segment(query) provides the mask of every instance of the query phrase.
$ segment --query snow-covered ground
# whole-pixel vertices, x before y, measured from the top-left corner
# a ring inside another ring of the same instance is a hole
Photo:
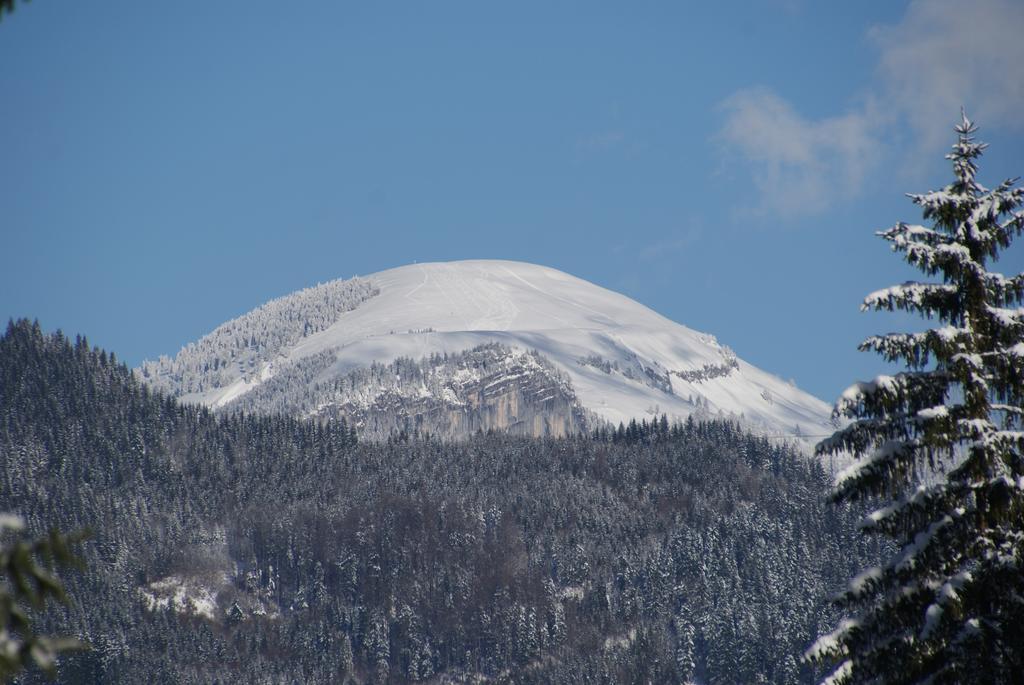
[[[213,581],[190,577],[173,575],[151,583],[147,587],[140,589],[140,593],[148,609],[153,611],[171,608],[180,613],[197,615],[212,620],[216,619],[218,589],[228,582],[226,575],[222,574]]]
[[[831,433],[829,405],[777,377],[738,359],[711,335],[689,329],[620,294],[548,267],[510,261],[473,260],[409,265],[365,276],[380,292],[339,317],[335,323],[260,361],[256,371],[227,385],[183,398],[218,407],[244,394],[287,366],[321,351],[336,350],[338,362],[324,374],[338,374],[375,362],[389,362],[399,357],[421,358],[432,353],[456,353],[490,341],[539,352],[569,376],[581,405],[612,423],[667,414],[672,420],[693,414],[734,416],[771,434],[799,436]]]

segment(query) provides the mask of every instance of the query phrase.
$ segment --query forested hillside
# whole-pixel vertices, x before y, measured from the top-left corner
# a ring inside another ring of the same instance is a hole
[[[357,277],[345,280],[340,279],[304,289],[270,301],[244,315],[222,325],[198,341],[187,345],[173,358],[163,357],[154,362],[145,362],[138,372],[151,386],[175,396],[202,393],[227,386],[239,380],[252,380],[284,349],[300,340],[330,327],[341,314],[355,309],[379,292],[371,283]]]
[[[804,457],[722,422],[634,425],[624,434],[544,440],[491,434],[456,443],[394,440],[378,444],[358,443],[346,424],[238,414],[218,416],[149,391],[109,354],[24,321],[11,324],[0,342],[0,511],[22,514],[32,532],[90,527],[96,535],[81,547],[88,570],[66,577],[74,607],[43,616],[43,629],[79,635],[93,644],[90,652],[63,658],[59,682],[203,683],[384,682],[685,682],[689,677],[703,683],[810,682],[815,675],[798,662],[803,649],[836,620],[827,601],[853,573],[879,557],[854,530],[859,511],[823,504],[827,475]]]

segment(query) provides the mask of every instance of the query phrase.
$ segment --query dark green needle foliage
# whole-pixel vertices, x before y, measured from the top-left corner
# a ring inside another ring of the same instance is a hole
[[[0,546],[0,681],[6,681],[28,667],[35,666],[51,675],[56,672],[56,661],[58,653],[85,648],[84,643],[74,638],[43,635],[34,632],[31,611],[43,609],[49,599],[65,605],[69,603],[62,584],[55,572],[55,567],[71,567],[80,564],[70,547],[85,535],[65,536],[54,530],[44,537],[33,541],[19,539],[11,541],[2,540]],[[0,518],[0,535],[20,534],[25,524],[19,517],[4,513]]]
[[[4,19],[5,15],[10,13],[14,11],[16,0],[0,0],[0,22]],[[25,0],[26,2],[29,0]]]

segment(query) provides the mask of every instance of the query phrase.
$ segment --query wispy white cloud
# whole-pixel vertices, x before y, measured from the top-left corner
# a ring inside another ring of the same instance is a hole
[[[930,155],[944,148],[961,105],[984,127],[1024,127],[1024,76],[1024,4],[1016,0],[976,0],[968,4],[951,0],[914,0],[898,24],[873,27],[868,35],[878,51],[877,77],[869,91],[862,94],[862,104],[838,116],[816,120],[803,117],[787,100],[768,88],[745,89],[723,101],[724,122],[717,136],[727,154],[739,155],[749,166],[758,197],[752,209],[788,216],[821,212],[839,199],[856,195],[868,173],[881,161],[879,141],[894,137],[900,126],[908,125],[915,150]]]
[[[918,144],[930,150],[940,148],[949,140],[951,126],[961,105],[983,126],[1024,127],[1024,4],[1018,0],[973,0],[969,3],[951,0],[918,0],[910,4],[902,21],[896,25],[875,27],[868,34],[879,50],[880,101],[892,107],[893,113],[907,121],[915,132]]]
[[[718,136],[728,149],[742,156],[754,169],[753,182],[760,198],[755,210],[775,212],[784,216],[812,213],[822,210],[839,197],[853,195],[858,191],[875,154],[870,132],[870,117],[863,112],[854,112],[838,117],[812,121],[801,116],[787,101],[768,89],[756,88],[737,92],[721,104],[727,118]]]

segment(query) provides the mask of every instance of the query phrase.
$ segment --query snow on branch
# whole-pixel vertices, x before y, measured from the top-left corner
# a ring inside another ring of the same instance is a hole
[[[861,311],[876,310],[893,310],[916,311],[927,314],[953,312],[957,299],[958,291],[955,285],[909,282],[904,284],[886,288],[870,293],[864,300],[861,306]]]
[[[945,371],[934,371],[923,371],[905,372],[894,375],[880,375],[871,381],[857,382],[846,389],[835,403],[834,412],[837,416],[855,417],[870,416],[897,418],[889,415],[898,414],[906,415],[908,409],[916,413],[916,409],[909,404],[912,399],[920,408],[946,403],[948,378]]]
[[[1004,327],[1016,327],[1024,324],[1024,308],[1006,308],[986,306],[986,310],[995,322]]]
[[[925,619],[919,637],[923,640],[928,639],[936,630],[949,606],[959,604],[960,592],[965,584],[969,583],[972,579],[972,574],[968,571],[964,571],[949,578],[940,588],[936,594],[936,601],[928,606],[925,613]]]
[[[919,484],[910,494],[902,496],[890,504],[882,506],[870,513],[858,524],[858,528],[863,531],[876,531],[889,532],[904,523],[908,514],[916,512],[923,512],[928,510],[948,493],[946,484],[935,484],[931,485]]]
[[[853,664],[851,660],[847,659],[840,664],[838,668],[834,671],[822,681],[822,685],[841,685],[847,682],[852,674],[853,668]]]
[[[895,570],[912,570],[918,563],[918,559],[931,545],[938,534],[953,523],[953,518],[948,514],[929,524],[927,529],[915,535],[913,541],[904,547],[897,558],[890,564]]]
[[[834,501],[859,497],[865,492],[878,492],[890,486],[894,480],[901,480],[894,474],[901,473],[906,474],[910,470],[908,465],[916,459],[921,443],[918,439],[909,440],[888,440],[867,455],[855,461],[837,473],[834,479],[834,486],[830,498]]]
[[[933,356],[945,355],[953,350],[962,349],[971,339],[973,333],[969,328],[950,326],[946,326],[918,333],[894,333],[869,337],[858,347],[862,351],[875,351],[890,361],[904,360],[910,364],[912,368],[923,368]]]
[[[819,661],[833,656],[847,653],[845,642],[852,634],[861,628],[861,621],[854,619],[844,619],[834,631],[818,638],[805,653],[805,658],[814,661]]]

